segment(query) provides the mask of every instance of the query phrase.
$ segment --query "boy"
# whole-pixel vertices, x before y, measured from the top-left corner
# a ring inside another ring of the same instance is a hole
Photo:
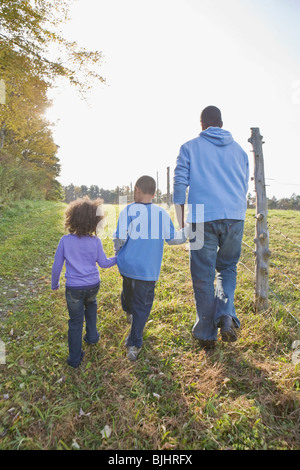
[[[134,202],[126,207],[120,214],[114,238],[115,250],[118,254],[117,259],[118,268],[123,278],[123,287],[121,297],[122,308],[132,319],[130,335],[126,338],[127,356],[129,360],[136,360],[142,346],[143,331],[151,310],[154,298],[155,284],[159,277],[163,253],[164,240],[172,246],[186,242],[185,229],[175,232],[174,226],[167,212],[162,208],[151,203],[155,195],[156,185],[155,180],[149,176],[142,176],[137,180],[134,190]]]

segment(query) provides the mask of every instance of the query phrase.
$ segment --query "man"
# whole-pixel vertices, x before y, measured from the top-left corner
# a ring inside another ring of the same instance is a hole
[[[190,267],[197,313],[196,321],[193,327],[193,335],[203,347],[213,347],[216,341],[219,327],[223,341],[237,341],[236,329],[240,327],[240,322],[236,314],[234,304],[234,296],[236,285],[236,267],[240,256],[247,203],[246,199],[249,175],[248,156],[228,131],[222,129],[223,124],[220,110],[214,106],[208,106],[202,111],[200,119],[202,130],[199,136],[181,146],[174,174],[174,203],[182,210],[177,215],[180,226],[184,226],[184,206],[186,199],[186,190],[189,186],[188,204],[189,210],[187,220],[195,234],[194,241],[190,236]],[[204,205],[204,219],[201,215],[203,211],[197,209],[200,205]],[[199,243],[199,234],[203,234],[205,240]],[[217,271],[216,289],[213,285]]]

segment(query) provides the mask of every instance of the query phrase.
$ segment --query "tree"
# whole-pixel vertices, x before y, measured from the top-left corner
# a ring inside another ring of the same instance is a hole
[[[1,104],[0,125],[1,138],[0,143],[0,148],[10,159],[10,166],[16,165],[17,161],[26,166],[30,174],[35,176],[35,185],[40,188],[45,197],[49,191],[53,194],[53,186],[55,178],[59,175],[60,167],[57,155],[57,147],[53,139],[50,125],[44,117],[44,112],[49,103],[47,96],[48,84],[37,75],[32,75],[31,66],[29,59],[7,48],[0,48],[0,69],[6,85],[6,98],[5,103]],[[3,65],[7,60],[7,66]],[[40,176],[39,181],[36,177]],[[16,168],[14,174],[16,175]]]
[[[78,46],[76,41],[71,42],[66,40],[59,31],[59,26],[68,20],[69,5],[73,0],[1,0],[0,7],[0,31],[1,48],[11,50],[20,56],[24,56],[30,61],[32,73],[52,85],[56,77],[65,77],[73,84],[79,86],[80,91],[84,93],[90,88],[95,79],[104,82],[103,77],[98,73],[97,68],[102,57],[101,52],[97,51],[92,52]],[[50,58],[49,49],[49,44],[56,45],[61,56],[54,59]]]
[[[81,190],[81,195],[84,196],[88,195],[89,188],[85,185],[82,185],[80,186]]]
[[[61,34],[57,28],[68,19],[68,11],[71,0],[0,0],[0,81],[5,84],[6,96],[0,103],[0,151],[5,157],[5,164],[10,186],[17,188],[26,169],[26,178],[33,181],[39,195],[43,193],[45,197],[52,197],[60,192],[61,185],[55,179],[59,174],[60,167],[57,155],[57,147],[53,139],[50,123],[46,121],[44,114],[49,103],[47,92],[58,77],[67,78],[71,84],[77,85],[80,93],[85,96],[95,79],[105,81],[97,71],[101,57],[101,52],[91,52],[79,47],[76,42],[68,42]],[[49,44],[56,45],[60,56],[53,59],[49,53]],[[29,193],[16,189],[15,193],[27,198]],[[31,187],[27,185],[27,190]]]
[[[299,210],[300,208],[300,195],[295,195],[297,194],[293,193],[290,199],[291,207],[289,207],[293,210]]]
[[[269,209],[273,209],[277,208],[278,201],[277,200],[275,196],[273,196],[272,199],[268,199],[268,207]]]
[[[65,202],[68,203],[76,199],[75,188],[75,187],[71,182],[71,184],[65,187],[64,186],[65,196]]]

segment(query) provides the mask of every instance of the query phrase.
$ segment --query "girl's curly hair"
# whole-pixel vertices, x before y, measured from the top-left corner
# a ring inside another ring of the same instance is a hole
[[[85,236],[93,236],[96,232],[96,228],[98,224],[104,217],[103,213],[99,214],[99,207],[103,203],[103,199],[90,200],[89,196],[84,196],[86,197],[76,199],[76,200],[71,202],[66,210],[65,215],[65,227],[69,232],[69,233],[77,235],[78,237]]]

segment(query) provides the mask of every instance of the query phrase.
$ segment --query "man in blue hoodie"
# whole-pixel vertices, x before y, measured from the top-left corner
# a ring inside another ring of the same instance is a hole
[[[234,307],[234,296],[236,285],[236,268],[240,255],[247,202],[246,198],[248,187],[249,172],[248,157],[245,151],[234,140],[230,132],[222,129],[223,124],[220,110],[214,106],[209,106],[202,111],[200,120],[202,128],[200,135],[181,146],[174,174],[174,203],[181,209],[179,214],[177,209],[178,220],[181,228],[184,224],[184,205],[186,201],[186,191],[189,186],[187,221],[196,236],[190,239],[190,264],[197,314],[196,321],[193,327],[193,336],[205,347],[210,347],[215,344],[219,327],[223,341],[236,341],[237,337],[235,330],[241,326]],[[194,239],[202,233],[205,239],[201,245]],[[204,205],[204,212],[197,209],[200,205]],[[214,285],[216,272],[216,288]]]

